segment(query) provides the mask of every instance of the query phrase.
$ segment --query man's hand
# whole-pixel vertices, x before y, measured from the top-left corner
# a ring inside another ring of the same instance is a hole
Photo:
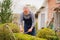
[[[32,32],[32,28],[31,28],[27,30],[29,31],[27,32]]]
[[[24,32],[24,29],[22,27],[24,26],[20,25],[20,32]]]
[[[20,32],[24,32],[23,28],[20,28]]]
[[[23,32],[23,29],[20,29],[20,32]]]

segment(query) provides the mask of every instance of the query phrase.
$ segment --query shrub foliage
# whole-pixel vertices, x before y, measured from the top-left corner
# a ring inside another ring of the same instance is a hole
[[[45,29],[41,29],[37,34],[37,36],[41,38],[45,38],[49,40],[57,40],[58,39],[56,35],[55,31],[52,31],[54,30],[47,28],[43,28]]]

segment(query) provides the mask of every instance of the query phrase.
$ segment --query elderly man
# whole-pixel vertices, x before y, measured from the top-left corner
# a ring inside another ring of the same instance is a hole
[[[23,22],[24,20],[24,33],[35,36],[36,35],[35,32],[35,26],[34,28],[35,24],[35,18],[34,14],[30,11],[28,7],[24,7],[23,9],[23,13],[21,13],[20,18],[20,31],[23,32],[23,27],[22,29]]]

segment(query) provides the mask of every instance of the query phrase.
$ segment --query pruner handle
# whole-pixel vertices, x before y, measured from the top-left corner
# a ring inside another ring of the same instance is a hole
[[[26,34],[29,32],[24,32]]]

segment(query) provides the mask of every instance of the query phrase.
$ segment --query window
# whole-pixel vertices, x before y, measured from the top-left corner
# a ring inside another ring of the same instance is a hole
[[[56,3],[60,3],[60,0],[56,0]]]
[[[43,14],[45,13],[41,14],[41,27],[44,27],[45,23],[45,14]]]
[[[60,31],[60,13],[55,13],[54,16],[54,24],[55,30]]]

